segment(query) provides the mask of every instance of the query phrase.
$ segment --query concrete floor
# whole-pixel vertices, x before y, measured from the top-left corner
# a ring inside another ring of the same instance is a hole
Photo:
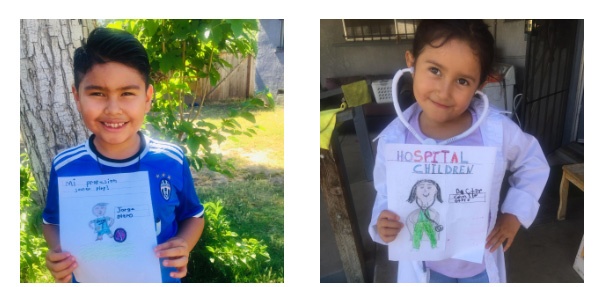
[[[559,186],[561,175],[561,164],[583,162],[583,147],[578,144],[578,150],[582,148],[582,153],[558,152],[548,158],[551,169],[551,175],[540,200],[541,205],[536,220],[528,230],[522,227],[519,231],[511,248],[506,254],[507,274],[507,281],[515,283],[563,283],[579,283],[584,281],[572,267],[584,232],[584,194],[570,183],[566,220],[558,221],[556,217],[559,200]],[[370,219],[375,193],[371,182],[366,181],[358,144],[354,133],[348,133],[340,137],[346,167],[363,244],[366,278],[366,282],[374,282],[374,268],[377,255],[387,250],[371,241],[367,230]],[[323,198],[321,193],[321,275],[320,282],[347,282],[342,266]],[[388,267],[385,275],[380,274],[377,281],[394,282],[396,266],[394,262],[387,262]],[[371,139],[376,135],[371,134]]]

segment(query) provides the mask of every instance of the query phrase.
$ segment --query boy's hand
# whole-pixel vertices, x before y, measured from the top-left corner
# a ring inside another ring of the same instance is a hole
[[[161,258],[165,258],[162,263],[164,267],[175,267],[177,270],[177,272],[171,272],[170,275],[173,278],[183,278],[187,273],[187,266],[189,258],[189,250],[188,243],[183,239],[176,236],[163,243],[158,245],[153,249],[157,257]]]
[[[388,243],[394,240],[397,236],[400,231],[403,227],[403,223],[399,222],[400,218],[397,214],[387,210],[381,212],[378,218],[377,225],[377,231],[379,235],[384,242]]]
[[[510,248],[519,229],[521,224],[515,215],[505,213],[498,217],[495,225],[491,233],[487,238],[486,248],[491,249],[488,251],[493,252],[502,244],[506,241],[503,251],[506,252]]]
[[[49,250],[46,255],[46,265],[49,270],[54,278],[56,282],[64,283],[68,283],[72,281],[72,272],[78,267],[77,263],[74,258],[70,253],[66,252],[58,252],[53,250]]]

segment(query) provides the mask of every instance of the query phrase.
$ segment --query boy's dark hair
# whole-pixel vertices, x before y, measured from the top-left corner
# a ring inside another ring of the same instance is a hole
[[[413,55],[416,60],[427,44],[434,48],[439,48],[452,39],[466,41],[474,51],[479,58],[481,70],[480,73],[480,85],[486,80],[492,69],[494,58],[494,39],[483,20],[459,20],[455,19],[431,20],[420,20],[415,34],[415,38],[413,42]],[[443,41],[436,41],[443,38]]]
[[[117,62],[135,69],[140,73],[144,80],[146,89],[150,81],[150,66],[148,56],[146,51],[142,44],[131,34],[122,30],[107,28],[96,28],[90,33],[86,42],[74,51],[74,78],[76,90],[78,88],[81,81],[87,72],[96,64],[101,64],[109,62]]]
[[[413,185],[409,197],[407,200],[409,203],[413,203],[416,199],[416,190],[419,184],[422,183],[429,183],[433,184],[436,188],[437,192],[435,197],[440,203],[444,203],[443,202],[441,195],[441,189],[438,183],[433,180],[427,179],[423,179],[418,181]]]

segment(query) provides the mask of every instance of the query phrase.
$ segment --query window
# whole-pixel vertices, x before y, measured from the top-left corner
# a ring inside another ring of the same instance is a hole
[[[394,40],[402,40],[413,39],[416,28],[418,24],[419,20],[378,19],[343,19],[344,37],[346,41],[380,41],[385,40],[389,41]]]

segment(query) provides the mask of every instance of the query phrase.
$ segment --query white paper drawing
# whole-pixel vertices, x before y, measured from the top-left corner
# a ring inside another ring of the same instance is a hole
[[[389,260],[440,260],[452,258],[481,263],[485,246],[490,201],[489,196],[496,150],[490,147],[480,147],[386,144],[386,167],[388,202],[388,209],[398,214],[405,225],[396,239],[389,244]]]
[[[150,193],[148,172],[139,172],[90,176],[58,177],[60,213],[60,238],[62,249],[73,254],[79,264],[74,273],[77,282],[161,282],[160,260],[154,256],[153,248],[157,245],[154,218]]]

